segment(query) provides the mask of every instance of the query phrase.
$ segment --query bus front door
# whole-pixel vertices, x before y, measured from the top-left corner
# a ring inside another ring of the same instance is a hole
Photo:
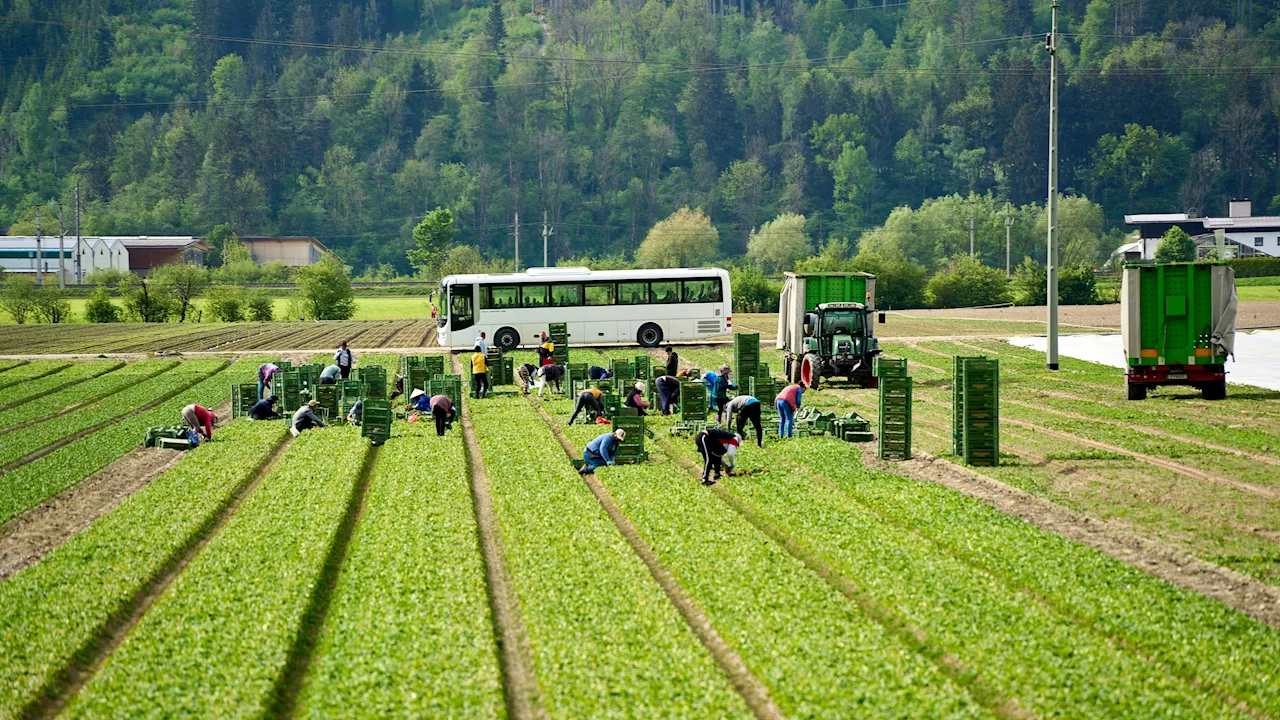
[[[451,331],[455,332],[470,329],[475,323],[475,318],[473,297],[474,285],[453,285],[450,289],[450,299]],[[451,344],[457,346],[461,342],[465,342],[466,338],[453,338]]]

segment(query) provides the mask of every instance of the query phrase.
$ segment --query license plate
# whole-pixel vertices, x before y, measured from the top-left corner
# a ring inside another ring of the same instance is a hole
[[[1188,376],[1184,373],[1171,373],[1167,375],[1167,380],[1186,380]]]

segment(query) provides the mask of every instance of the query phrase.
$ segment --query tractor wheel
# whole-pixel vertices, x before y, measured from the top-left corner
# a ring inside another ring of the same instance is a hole
[[[805,385],[814,390],[818,390],[821,379],[822,366],[821,361],[816,355],[808,354],[802,359],[800,371],[800,379]]]
[[[1225,380],[1220,380],[1202,385],[1202,396],[1204,400],[1222,400],[1226,398],[1226,385]]]
[[[1132,401],[1137,400],[1145,400],[1147,397],[1147,386],[1143,384],[1126,381],[1127,395],[1127,399]]]

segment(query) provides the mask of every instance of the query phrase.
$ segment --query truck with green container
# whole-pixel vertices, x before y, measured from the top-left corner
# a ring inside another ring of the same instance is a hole
[[[881,351],[874,333],[875,297],[875,276],[867,273],[787,273],[780,296],[776,348],[784,352],[784,372],[787,379],[816,388],[824,378],[842,377],[861,387],[874,388],[878,384],[873,372],[873,360]],[[879,322],[884,323],[884,314],[879,314]]]
[[[1130,264],[1123,269],[1121,297],[1121,333],[1125,356],[1128,400],[1144,400],[1150,388],[1171,385],[1191,386],[1200,390],[1205,400],[1223,399],[1226,395],[1226,361],[1234,352],[1235,323],[1238,303],[1236,294],[1233,268],[1223,263]]]

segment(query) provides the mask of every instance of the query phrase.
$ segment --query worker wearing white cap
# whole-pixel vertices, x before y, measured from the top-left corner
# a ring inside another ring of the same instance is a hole
[[[622,428],[609,433],[602,434],[596,438],[584,448],[583,455],[584,464],[580,471],[581,474],[593,473],[598,467],[606,465],[612,466],[618,449],[626,436],[626,431]]]
[[[636,408],[638,415],[643,416],[647,414],[644,410],[651,405],[644,399],[644,395],[647,391],[647,387],[644,382],[638,380],[625,396],[624,405],[628,407]]]

